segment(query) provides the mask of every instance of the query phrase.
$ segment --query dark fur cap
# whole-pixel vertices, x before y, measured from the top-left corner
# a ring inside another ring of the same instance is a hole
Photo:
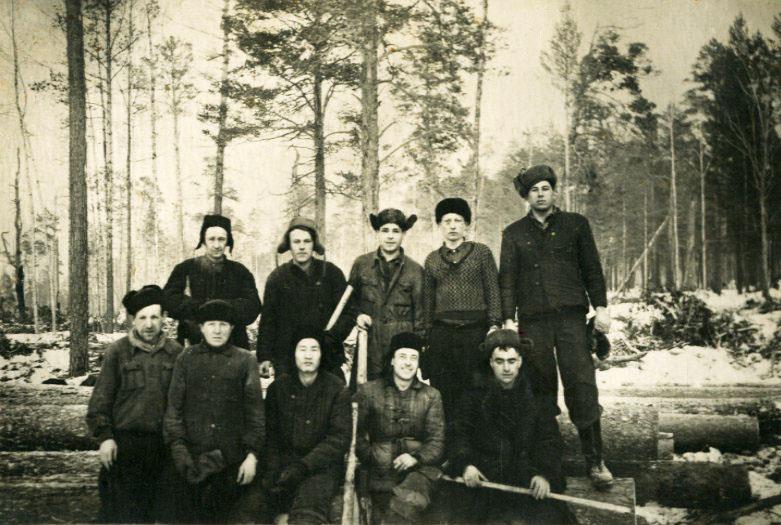
[[[377,214],[369,214],[370,223],[374,231],[378,231],[384,225],[389,223],[398,225],[403,232],[405,232],[413,226],[417,220],[415,213],[406,218],[402,211],[394,208],[388,208],[381,211]]]
[[[466,200],[457,197],[455,198],[446,198],[442,200],[436,205],[435,214],[437,225],[441,222],[443,216],[449,213],[454,213],[461,216],[467,224],[471,224],[471,210]]]
[[[230,219],[221,215],[205,215],[201,227],[198,246],[196,246],[196,250],[202,246],[205,242],[205,232],[210,227],[222,227],[227,233],[227,245],[231,254],[234,244],[234,240],[232,234],[231,223]]]
[[[138,290],[131,290],[122,298],[122,303],[129,315],[135,316],[136,313],[147,306],[155,304],[163,305],[164,295],[162,289],[156,285],[147,285]]]
[[[553,189],[556,187],[557,179],[556,174],[550,166],[541,164],[533,166],[527,169],[522,169],[512,182],[521,197],[526,198],[531,188],[540,181],[548,181]]]

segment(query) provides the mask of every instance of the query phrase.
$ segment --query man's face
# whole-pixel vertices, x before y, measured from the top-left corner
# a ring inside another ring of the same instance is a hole
[[[443,216],[440,224],[440,228],[445,239],[453,242],[464,238],[466,233],[467,225],[464,219],[461,215],[454,213],[448,213]]]
[[[419,353],[416,349],[401,348],[396,350],[391,361],[394,376],[404,381],[411,380],[416,374],[419,364]]]
[[[306,338],[299,341],[295,350],[295,363],[297,368],[300,372],[309,373],[316,372],[319,368],[322,356],[320,345],[316,339],[310,338]]]
[[[152,304],[141,309],[133,316],[132,321],[133,327],[143,342],[149,343],[155,341],[162,331],[163,321],[163,314],[161,305],[157,304]]]
[[[540,181],[531,188],[526,198],[529,205],[532,209],[541,212],[547,212],[553,204],[554,191],[549,181]]]
[[[220,347],[227,343],[230,337],[233,327],[233,325],[225,321],[217,320],[210,320],[200,325],[201,330],[206,341],[211,347]]]
[[[493,350],[490,361],[490,365],[497,380],[504,385],[510,385],[514,382],[518,375],[522,364],[522,359],[517,350],[512,347],[498,347]]]
[[[217,226],[213,226],[206,229],[204,236],[207,257],[208,256],[213,259],[219,259],[224,255],[224,251],[227,244],[228,235],[226,230],[224,228]]]
[[[400,248],[404,237],[404,233],[398,225],[393,223],[388,223],[380,227],[378,234],[379,245],[382,251],[389,254],[396,253]]]
[[[305,264],[312,258],[313,252],[313,240],[310,232],[302,229],[294,229],[289,233],[290,247],[291,253],[295,261],[300,264]]]

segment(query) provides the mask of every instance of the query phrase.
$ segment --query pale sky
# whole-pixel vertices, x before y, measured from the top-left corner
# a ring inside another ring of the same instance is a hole
[[[647,96],[661,107],[681,97],[688,87],[685,82],[701,47],[711,38],[724,39],[736,15],[743,13],[751,30],[768,34],[773,16],[781,11],[781,0],[573,0],[573,13],[583,33],[584,49],[598,25],[621,27],[626,42],[639,41],[648,44],[650,61],[660,73],[642,84]],[[524,140],[523,132],[562,126],[562,100],[540,63],[540,53],[547,48],[563,2],[554,0],[490,0],[489,18],[503,29],[499,53],[491,65],[507,74],[489,74],[484,87],[483,117],[484,165],[489,176],[497,170],[512,143]],[[283,197],[279,195],[288,187],[293,153],[286,144],[250,142],[228,148],[226,177],[241,197],[236,214],[246,221],[253,208],[260,208],[262,220],[268,223],[268,243],[281,231]],[[34,156],[33,174],[38,177],[40,190],[36,190],[38,203],[64,211],[67,203],[67,130],[62,126],[67,110],[49,94],[28,93],[28,124]],[[206,59],[218,49],[221,0],[159,0],[163,10],[158,27],[158,35],[173,34],[193,43],[198,87],[205,90],[204,71],[218,72],[219,63]],[[17,32],[25,84],[48,77],[47,67],[64,62],[64,36],[52,26],[51,16],[57,3],[44,0],[17,0]],[[12,64],[10,56],[10,0],[5,0],[0,8],[0,189],[0,195],[7,195],[0,207],[0,232],[14,229],[10,190],[15,169],[15,150],[19,142],[18,122],[13,102]],[[186,118],[182,134],[183,168],[187,181],[201,180],[203,187],[189,186],[185,194],[190,212],[207,211],[206,188],[210,181],[203,175],[207,155],[213,155],[214,145],[203,136],[194,111]],[[174,193],[170,119],[166,114],[160,126],[161,187],[169,204]],[[147,113],[137,117],[134,169],[136,177],[149,170],[149,133]],[[124,103],[119,92],[115,97],[115,166],[124,171]],[[382,205],[392,204],[399,199],[391,190],[382,195]],[[328,170],[336,171],[344,167],[337,159],[330,159]],[[470,88],[466,103],[471,107],[474,98]],[[195,242],[197,231],[189,232]],[[209,97],[202,93],[199,102]]]

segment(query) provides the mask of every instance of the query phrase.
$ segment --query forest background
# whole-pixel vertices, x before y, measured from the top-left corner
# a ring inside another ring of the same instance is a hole
[[[489,244],[498,258],[501,229],[526,212],[510,181],[522,167],[545,162],[559,173],[559,203],[564,209],[581,212],[591,220],[611,291],[734,287],[769,292],[781,275],[780,185],[781,151],[781,4],[772,0],[648,1],[434,0],[67,0],[70,8],[80,4],[85,64],[84,150],[86,193],[74,192],[73,156],[69,168],[69,94],[65,4],[40,0],[8,0],[0,13],[0,180],[5,198],[0,210],[3,255],[0,292],[2,317],[28,320],[36,331],[63,324],[76,296],[69,293],[70,269],[87,273],[87,287],[79,287],[77,304],[105,326],[117,320],[124,291],[149,283],[163,284],[174,264],[193,254],[202,215],[218,211],[233,218],[236,243],[232,257],[248,265],[260,288],[276,263],[275,248],[288,220],[299,213],[315,218],[325,239],[327,257],[347,272],[354,257],[374,247],[366,214],[392,205],[421,218],[404,243],[408,253],[420,261],[440,242],[432,211],[440,197],[460,195],[474,206],[471,237]],[[73,210],[87,210],[86,250],[71,250]]]

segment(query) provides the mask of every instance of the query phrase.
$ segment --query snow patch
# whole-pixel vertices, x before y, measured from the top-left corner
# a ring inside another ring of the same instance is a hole
[[[654,502],[650,502],[643,506],[636,506],[636,511],[637,515],[645,519],[651,525],[674,525],[689,522],[688,517],[689,511],[684,508],[678,508],[661,506]]]

